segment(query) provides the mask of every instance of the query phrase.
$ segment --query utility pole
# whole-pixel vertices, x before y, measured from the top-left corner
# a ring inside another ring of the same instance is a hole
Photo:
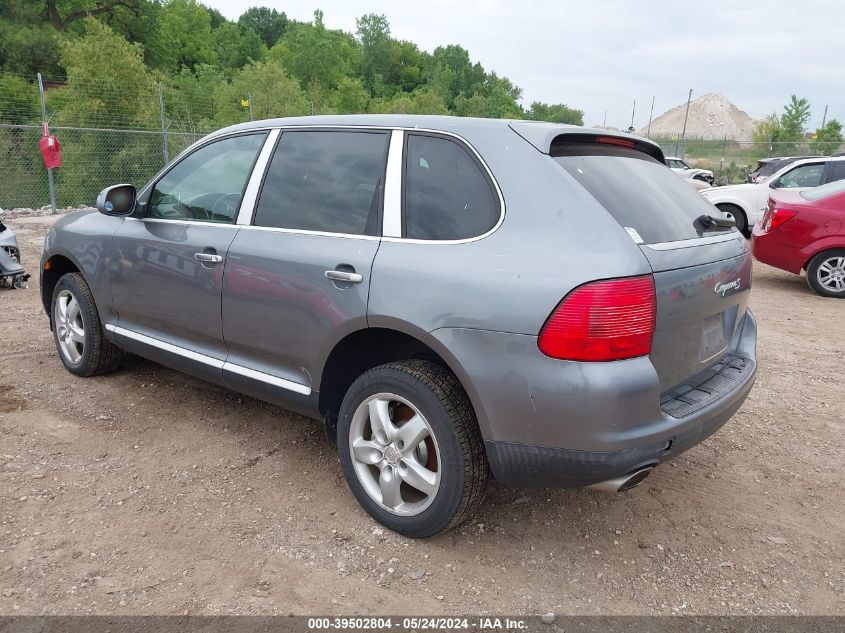
[[[689,92],[684,121],[683,128],[681,135],[680,140],[685,140],[685,136],[690,105],[693,89],[690,89]],[[676,155],[678,152],[678,143],[676,143]],[[680,158],[684,158],[684,154],[679,154]]]
[[[253,121],[253,107],[251,95],[251,92],[248,92],[248,99],[249,109],[250,121]]]
[[[647,133],[647,138],[650,138],[650,130],[652,122],[653,117],[653,113],[655,102],[655,96],[653,96],[650,113],[648,126]]]
[[[45,137],[49,135],[48,124],[49,123],[46,112],[46,105],[42,77],[40,73],[37,73],[37,77],[40,96],[42,123],[42,133]],[[48,184],[51,208],[52,215],[57,213],[56,202],[55,183],[54,181],[53,168],[47,168],[48,178]]]
[[[629,130],[633,131],[634,126],[634,122],[636,107],[636,100],[635,98],[633,102],[632,115],[631,124]]]
[[[822,121],[821,128],[824,128],[826,123],[826,118],[828,110],[828,105],[826,105],[824,111],[824,113]]]
[[[607,110],[604,111],[603,127],[606,127],[606,124]]]

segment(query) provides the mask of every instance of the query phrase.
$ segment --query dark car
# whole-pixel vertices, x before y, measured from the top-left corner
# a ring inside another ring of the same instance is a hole
[[[760,159],[754,169],[747,175],[746,182],[751,183],[756,183],[770,176],[778,171],[782,168],[796,161],[808,158],[816,158],[820,156],[808,155],[806,156],[778,157]]]
[[[600,487],[620,492],[639,484],[655,466],[700,443],[729,420],[751,390],[756,372],[756,322],[748,307],[752,260],[746,240],[711,204],[665,167],[660,146],[635,136],[574,126],[451,117],[360,115],[254,121],[222,130],[200,140],[137,192],[132,185],[111,186],[99,196],[98,211],[68,213],[49,230],[42,262],[42,295],[61,361],[74,375],[89,376],[115,370],[125,350],[320,420],[336,443],[348,486],[366,511],[389,528],[416,538],[433,535],[468,518],[481,501],[490,475],[516,486]]]

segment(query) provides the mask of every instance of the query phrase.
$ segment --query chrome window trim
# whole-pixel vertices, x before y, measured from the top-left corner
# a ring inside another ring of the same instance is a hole
[[[137,222],[163,223],[167,224],[186,225],[190,225],[210,227],[217,227],[235,229],[244,228],[237,224],[217,222],[191,220],[158,218],[144,218],[126,217],[125,220],[129,220]]]
[[[391,134],[385,176],[383,210],[382,237],[402,238],[402,182],[404,142],[405,131],[394,129]]]
[[[139,196],[153,184],[173,165],[185,156],[209,143],[231,136],[259,132],[276,132],[280,134],[287,130],[338,130],[361,131],[374,130],[381,131],[402,132],[402,142],[404,147],[404,137],[407,133],[418,132],[435,134],[455,138],[473,153],[486,172],[492,182],[499,201],[500,215],[496,224],[488,231],[478,236],[456,240],[427,240],[402,238],[400,227],[399,236],[385,235],[381,237],[284,229],[272,227],[257,227],[250,223],[241,224],[241,216],[240,209],[235,224],[229,225],[238,228],[265,230],[356,239],[380,239],[387,242],[442,245],[449,244],[467,244],[486,238],[497,231],[503,223],[506,215],[506,204],[499,184],[488,164],[472,144],[464,137],[456,133],[440,129],[415,127],[366,124],[354,125],[306,124],[297,125],[269,125],[244,128],[227,132],[212,133],[195,142],[167,165],[139,192]],[[400,199],[399,219],[401,227],[401,198],[404,156],[397,173],[387,171],[385,186],[385,202],[382,231],[389,221],[391,232],[395,232],[395,218],[387,221],[387,190],[398,187]],[[394,135],[391,135],[388,165],[393,151]],[[193,223],[206,225],[211,223],[195,222]],[[256,163],[253,174],[258,171]],[[170,223],[176,220],[162,220]],[[253,206],[258,202],[256,197]],[[262,154],[267,146],[266,142]]]
[[[242,198],[235,221],[235,225],[250,225],[252,221],[254,210],[265,172],[274,151],[278,137],[282,132],[278,129],[272,129],[267,136],[254,165]]]
[[[485,171],[492,183],[499,201],[500,213],[497,222],[486,232],[474,237],[452,240],[431,240],[407,238],[401,237],[401,230],[399,237],[385,235],[382,239],[386,242],[393,242],[417,244],[448,245],[472,243],[483,239],[495,233],[504,222],[506,210],[505,201],[499,184],[488,165],[476,148],[463,137],[455,133],[442,130],[419,128],[401,128],[407,134],[415,132],[426,133],[458,139],[460,145],[471,152]],[[401,192],[404,185],[404,159],[399,176],[400,182],[399,187]]]
[[[307,396],[311,394],[311,389],[307,386],[269,374],[193,351],[113,324],[105,324],[105,329],[111,332],[168,352],[193,360],[223,371],[229,371],[262,382]]]
[[[377,236],[355,234],[337,233],[307,230],[303,229],[292,229],[277,227],[267,227],[251,225],[235,225],[241,229],[246,230],[308,235],[340,238],[347,239],[354,239],[370,241],[379,241],[381,238]]]
[[[641,245],[642,246],[657,251],[664,251],[681,249],[709,244],[713,244],[740,239],[745,239],[739,231],[727,233],[723,235],[695,238],[687,240],[683,240]]]

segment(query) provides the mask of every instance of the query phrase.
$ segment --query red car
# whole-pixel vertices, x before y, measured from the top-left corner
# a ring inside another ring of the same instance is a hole
[[[845,298],[845,179],[802,191],[773,190],[769,199],[768,209],[763,218],[753,229],[753,254],[759,261],[796,274],[806,268],[809,285],[819,294],[826,297]]]

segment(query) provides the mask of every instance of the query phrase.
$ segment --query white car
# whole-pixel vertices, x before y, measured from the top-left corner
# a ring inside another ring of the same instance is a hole
[[[704,169],[694,168],[687,164],[683,159],[676,157],[666,157],[665,160],[668,167],[683,178],[697,180],[712,184],[714,180],[714,175],[712,171]]]
[[[798,191],[845,178],[845,156],[842,157],[823,157],[800,160],[789,164],[777,171],[769,177],[755,183],[751,183],[718,187],[702,190],[701,194],[727,216],[735,221],[737,228],[742,232],[748,234],[752,226],[761,220],[767,208],[770,189],[786,189]]]

